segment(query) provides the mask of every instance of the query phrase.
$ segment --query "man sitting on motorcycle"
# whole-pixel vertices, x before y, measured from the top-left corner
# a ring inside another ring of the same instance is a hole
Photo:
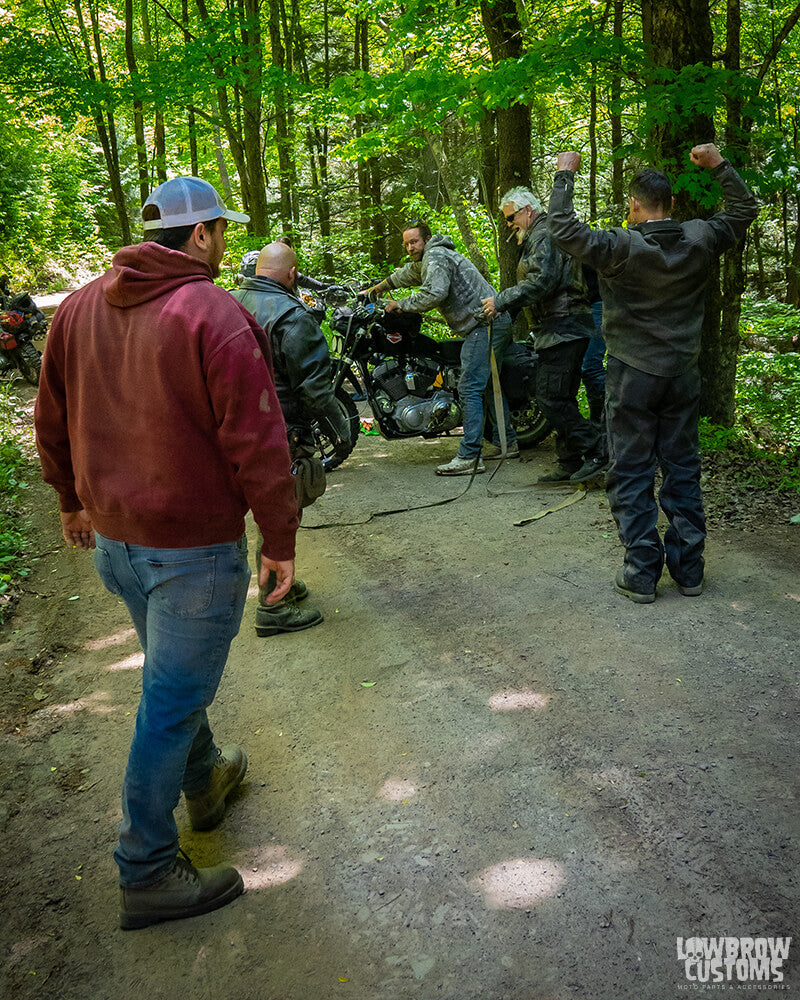
[[[281,241],[266,245],[259,253],[252,277],[244,277],[240,288],[232,294],[255,318],[271,339],[275,386],[286,424],[292,461],[312,456],[316,452],[311,426],[313,420],[324,422],[333,440],[347,441],[350,429],[334,396],[330,374],[330,356],[326,340],[317,322],[296,296],[297,258],[293,249]],[[256,618],[256,633],[262,637],[307,629],[323,621],[323,615],[317,609],[301,610],[298,605],[309,593],[304,582],[296,578],[283,601],[268,606],[265,599],[271,588],[269,583],[260,590]]]
[[[481,300],[497,293],[469,260],[455,251],[453,241],[448,237],[433,234],[425,222],[415,221],[403,233],[403,242],[411,262],[393,272],[385,279],[368,289],[367,293],[382,294],[391,289],[420,286],[418,292],[398,301],[388,299],[385,309],[422,313],[437,308],[457,338],[464,338],[461,354],[461,373],[458,390],[463,409],[463,437],[456,456],[449,462],[435,468],[438,475],[465,475],[486,471],[482,458],[498,458],[502,452],[498,443],[488,445],[482,454],[484,422],[484,397],[491,377],[490,348],[494,350],[498,369],[512,337],[511,321],[507,316],[501,316],[489,327],[483,319]],[[510,421],[507,402],[503,396],[503,408],[508,450],[506,457],[519,457],[515,431]]]

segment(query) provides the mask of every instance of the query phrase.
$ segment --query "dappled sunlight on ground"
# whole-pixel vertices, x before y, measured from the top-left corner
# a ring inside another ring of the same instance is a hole
[[[530,689],[507,689],[497,693],[490,698],[488,704],[491,709],[497,711],[512,711],[528,709],[536,710],[545,708],[549,703],[551,696],[538,693]]]
[[[496,864],[486,869],[473,879],[470,884],[484,893],[488,905],[494,909],[527,909],[542,901],[555,895],[565,885],[565,877],[561,864],[551,860],[510,859]]]
[[[140,652],[131,655],[123,659],[109,665],[105,669],[110,672],[114,672],[128,670],[141,669],[144,662],[144,653]]]
[[[70,716],[82,711],[89,711],[99,715],[111,715],[119,709],[118,703],[108,704],[109,694],[104,691],[97,691],[89,695],[78,699],[72,702],[49,706],[29,717],[33,720],[45,717],[62,716]]]
[[[264,845],[250,850],[242,856],[238,856],[233,860],[241,872],[243,879],[248,890],[273,887],[289,881],[294,878],[302,871],[303,865],[301,860],[290,856],[288,847],[281,845]]]
[[[257,596],[259,592],[259,587],[257,577],[254,577],[255,582],[251,583],[248,589],[247,598],[252,598]]]
[[[404,801],[411,796],[416,794],[417,790],[416,786],[407,779],[393,778],[388,778],[381,787],[378,793],[379,797],[387,801],[394,802],[399,802]]]
[[[84,644],[83,648],[88,651],[96,651],[115,646],[122,645],[131,640],[136,638],[136,631],[133,627],[123,629],[111,635],[98,639],[89,640]]]

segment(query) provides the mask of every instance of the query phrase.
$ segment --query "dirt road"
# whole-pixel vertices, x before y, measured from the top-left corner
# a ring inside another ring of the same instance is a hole
[[[252,594],[211,718],[219,741],[244,743],[252,762],[246,780],[218,831],[193,835],[182,803],[177,811],[183,846],[196,863],[235,862],[244,873],[247,894],[215,914],[129,933],[119,931],[113,851],[121,782],[140,686],[140,655],[123,606],[103,591],[87,555],[60,547],[54,498],[42,487],[34,517],[42,556],[0,649],[3,670],[0,822],[6,865],[2,880],[2,996],[91,1000],[186,998],[193,1000],[568,1000],[670,1000],[705,984],[688,981],[676,938],[793,936],[797,927],[797,749],[800,526],[790,525],[753,532],[713,530],[708,545],[708,589],[700,599],[686,599],[665,579],[653,606],[635,606],[612,591],[621,554],[604,496],[598,492],[522,528],[512,523],[570,496],[564,489],[525,489],[552,459],[546,448],[505,466],[487,494],[486,475],[457,503],[340,528],[301,531],[297,566],[326,622],[304,633],[261,640],[254,635]],[[432,466],[453,454],[453,442],[387,442],[365,437],[305,522],[361,521],[370,512],[452,496],[466,484],[433,476]],[[800,988],[793,942],[782,985]],[[714,991],[756,996],[756,985],[736,981]]]

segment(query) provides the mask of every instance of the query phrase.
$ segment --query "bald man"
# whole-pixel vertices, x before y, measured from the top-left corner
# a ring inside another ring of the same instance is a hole
[[[245,277],[239,289],[232,293],[265,330],[271,341],[276,389],[285,420],[292,459],[314,454],[315,447],[311,427],[313,421],[319,422],[333,440],[347,440],[349,432],[348,424],[334,396],[331,379],[331,365],[327,342],[317,322],[296,296],[297,256],[292,248],[279,241],[267,245],[260,251],[254,277]],[[323,615],[317,610],[300,608],[298,603],[308,596],[308,587],[297,578],[283,602],[266,605],[269,583],[259,591],[259,603],[256,613],[256,633],[262,637],[303,630],[323,622]]]

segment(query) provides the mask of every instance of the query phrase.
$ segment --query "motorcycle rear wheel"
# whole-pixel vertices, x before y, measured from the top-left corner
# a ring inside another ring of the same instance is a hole
[[[326,472],[329,472],[338,467],[352,452],[358,440],[360,429],[360,417],[357,406],[352,397],[341,385],[335,392],[335,396],[343,415],[347,421],[349,432],[349,438],[344,444],[336,445],[318,423],[314,422],[312,426],[314,438]]]
[[[29,343],[24,343],[18,347],[15,353],[15,361],[20,372],[25,380],[31,385],[38,386],[40,378],[42,360],[42,356],[33,344]]]
[[[522,448],[533,448],[547,438],[552,431],[552,427],[541,411],[536,401],[532,399],[525,409],[511,411],[511,421],[516,430],[518,445]]]

